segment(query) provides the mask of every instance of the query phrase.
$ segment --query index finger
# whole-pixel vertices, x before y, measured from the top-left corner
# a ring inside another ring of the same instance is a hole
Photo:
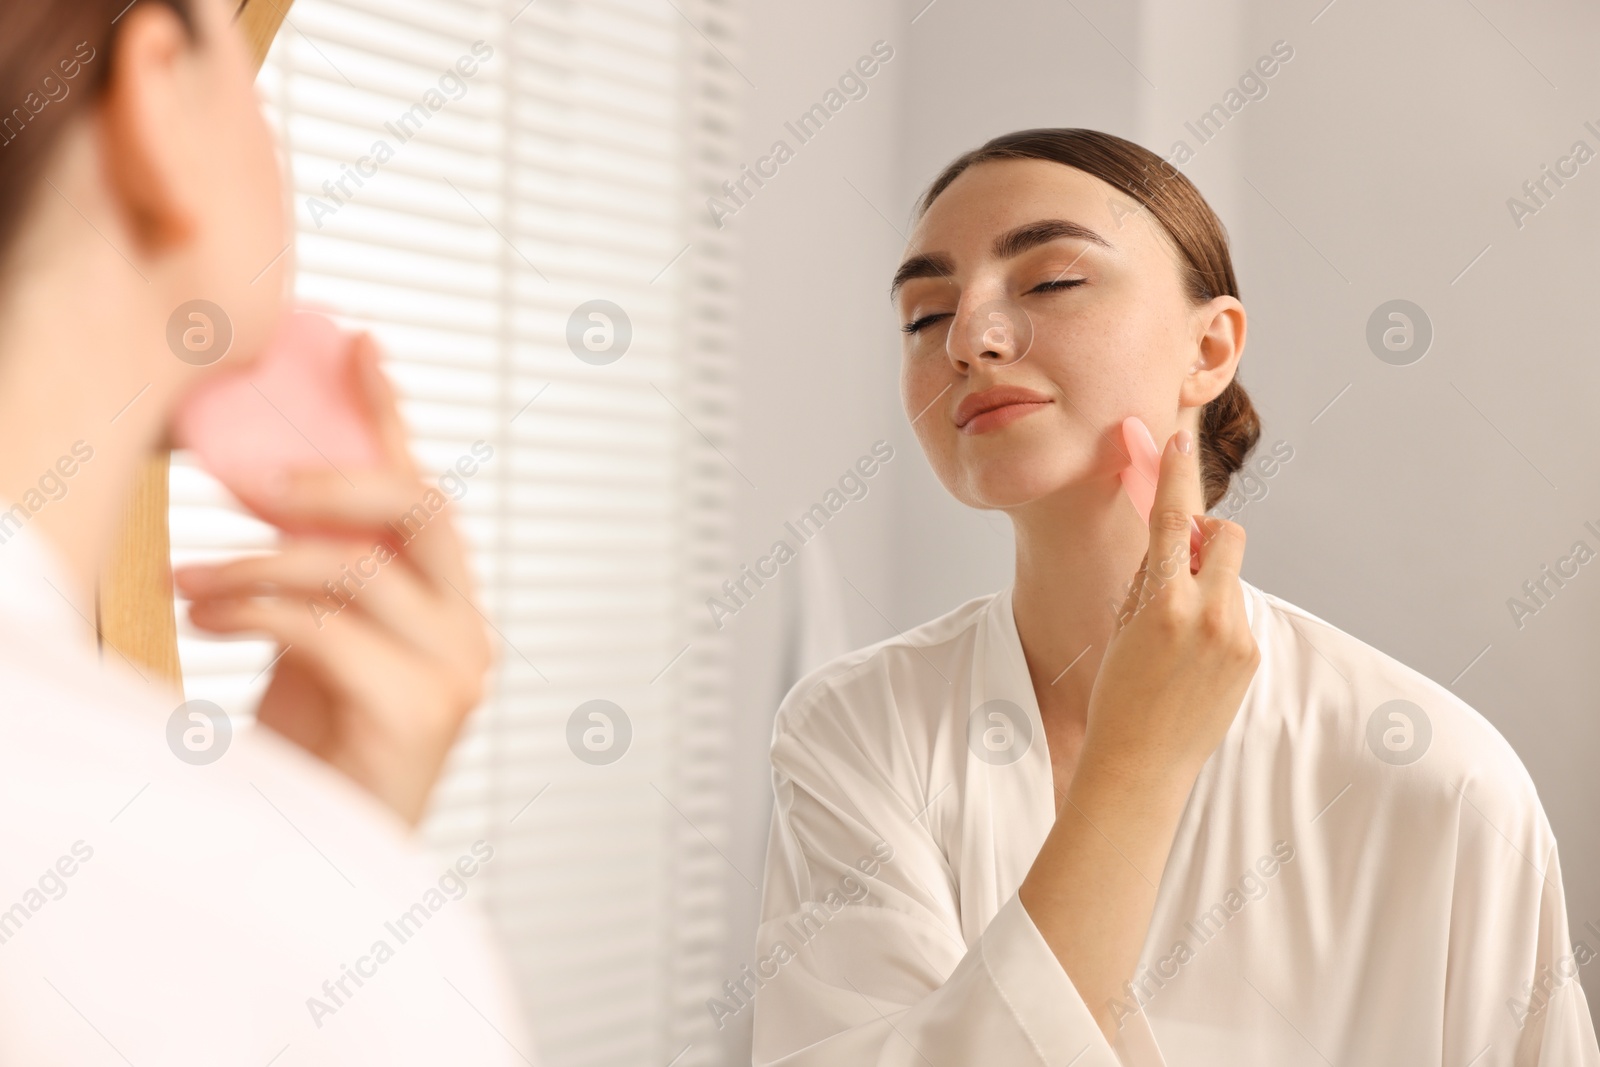
[[[1149,522],[1151,566],[1166,580],[1190,576],[1191,534],[1195,515],[1204,512],[1194,438],[1190,431],[1180,428],[1168,441],[1162,453],[1157,484]]]
[[[426,578],[443,581],[466,593],[471,582],[465,559],[465,547],[454,526],[450,496],[415,475],[385,470],[352,470],[346,473],[335,470],[308,469],[292,472],[273,490],[266,490],[251,505],[270,522],[288,531],[328,530],[348,534],[366,534],[382,538],[407,557]]]
[[[380,348],[370,333],[363,331],[352,339],[351,368],[359,394],[363,399],[385,466],[417,477],[419,473],[409,447],[409,436],[399,410],[397,394],[388,377],[382,369]]]

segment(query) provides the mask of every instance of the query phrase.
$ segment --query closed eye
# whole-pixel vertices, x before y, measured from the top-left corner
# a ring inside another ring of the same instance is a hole
[[[1078,278],[1047,281],[1031,289],[1029,293],[1044,293],[1061,291],[1076,287],[1084,283],[1087,279]],[[906,334],[915,334],[940,319],[949,317],[951,313],[945,312],[923,316],[902,326],[902,332]]]
[[[951,313],[937,313],[924,316],[902,326],[902,332],[906,334],[915,334],[938,319],[948,317]]]

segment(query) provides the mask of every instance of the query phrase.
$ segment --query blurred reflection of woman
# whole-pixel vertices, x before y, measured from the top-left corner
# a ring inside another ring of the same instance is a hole
[[[1209,516],[1258,439],[1258,419],[1235,377],[1247,329],[1222,226],[1189,181],[1146,149],[1090,130],[1031,130],[1000,137],[952,162],[928,190],[892,292],[903,326],[902,401],[930,464],[958,501],[1009,514],[1017,535],[1014,583],[908,632],[829,662],[794,686],[779,711],[772,751],[776,796],[756,961],[722,992],[724,1012],[754,1003],[755,1062],[765,1065],[1189,1065],[1596,1065],[1600,1054],[1574,964],[1555,840],[1525,767],[1493,726],[1446,689],[1340,630],[1237,577],[1246,539],[1239,525]],[[1149,528],[1121,491],[1122,419],[1137,414],[1165,445]],[[1202,527],[1197,573],[1190,574],[1189,516]]]
[[[251,81],[244,39],[229,20],[239,0],[57,0],[0,4],[0,1020],[0,1064],[527,1063],[532,1051],[518,1029],[514,999],[466,893],[493,847],[482,841],[459,857],[427,862],[410,839],[453,738],[481,692],[491,650],[474,606],[464,548],[443,516],[410,540],[347,609],[317,625],[305,602],[375,544],[385,520],[405,513],[425,491],[370,340],[355,344],[355,364],[387,461],[366,471],[313,471],[254,503],[275,525],[323,533],[282,538],[276,553],[192,569],[180,576],[197,627],[217,633],[269,633],[282,648],[253,728],[239,731],[215,763],[190,765],[167,740],[182,696],[96,644],[94,592],[143,459],[167,441],[172,414],[190,388],[254,360],[279,319],[293,260],[278,163]],[[220,305],[233,327],[232,349],[209,368],[180,360],[166,339],[173,311],[198,298]]]

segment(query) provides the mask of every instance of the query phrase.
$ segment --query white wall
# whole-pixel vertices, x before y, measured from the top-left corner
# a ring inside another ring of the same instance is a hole
[[[1600,949],[1583,923],[1600,920],[1600,778],[1592,770],[1600,749],[1599,568],[1586,567],[1519,631],[1506,601],[1581,538],[1600,549],[1582,521],[1600,522],[1600,459],[1586,440],[1600,389],[1592,295],[1599,287],[1600,163],[1591,163],[1519,232],[1505,202],[1581,137],[1600,150],[1582,120],[1600,121],[1593,54],[1600,41],[1600,11],[1577,0],[1466,5],[1339,3],[1310,24],[1321,3],[1287,15],[1278,5],[1252,0],[1242,34],[1245,59],[1286,38],[1297,50],[1264,99],[1241,111],[1239,174],[1230,226],[1251,326],[1244,376],[1266,420],[1264,442],[1291,441],[1296,456],[1250,509],[1247,578],[1327,619],[1452,689],[1498,727],[1524,760],[1557,834],[1573,935]],[[1363,330],[1373,309],[1392,298],[1412,299],[1427,311],[1436,330],[1432,350],[1411,367],[1387,366],[1368,351]],[[1196,103],[1225,86],[1237,63],[1196,89]],[[1583,972],[1591,1004],[1600,1008],[1600,971]]]
[[[877,439],[896,442],[896,456],[867,483],[867,495],[842,507],[817,540],[798,547],[798,556],[724,624],[734,647],[735,716],[733,838],[728,844],[731,944],[725,971],[730,979],[751,956],[771,803],[768,749],[772,716],[794,673],[789,625],[806,571],[830,553],[847,584],[830,582],[851,644],[863,644],[888,632],[879,609],[903,625],[889,568],[896,491],[900,481],[916,476],[920,457],[897,446],[904,419],[897,402],[898,344],[885,292],[902,240],[873,207],[895,218],[899,212],[896,160],[911,35],[891,0],[818,0],[794,6],[763,0],[745,7],[746,44],[739,64],[755,87],[745,91],[744,158],[751,166],[782,138],[796,153],[728,222],[741,242],[741,438],[734,461],[755,486],[742,482],[734,558],[751,563],[787,534],[783,525],[811,507]],[[866,96],[848,102],[803,146],[785,126],[818,101],[880,39],[895,54],[868,80]],[[748,1010],[723,1031],[729,1063],[748,1062]]]
[[[1588,566],[1518,631],[1505,602],[1581,538],[1600,551],[1583,520],[1600,521],[1600,453],[1585,440],[1600,387],[1591,294],[1599,289],[1600,163],[1589,165],[1518,231],[1504,202],[1581,136],[1600,149],[1596,66],[1600,11],[1572,0],[1516,8],[1507,3],[1383,5],[1371,0],[1308,3],[1045,0],[823,0],[802,10],[764,0],[747,5],[748,155],[752,159],[875,38],[892,42],[896,59],[731,222],[743,239],[743,440],[738,461],[759,488],[746,490],[738,518],[742,560],[766,548],[784,518],[810,504],[872,440],[887,435],[898,451],[866,499],[844,510],[826,535],[855,590],[841,588],[853,645],[877,640],[1003,585],[1013,562],[1007,521],[956,506],[931,477],[898,406],[896,327],[884,296],[915,196],[950,158],[1000,132],[1032,126],[1089,126],[1126,136],[1165,154],[1184,129],[1281,38],[1296,54],[1185,168],[1228,226],[1251,327],[1241,376],[1264,419],[1263,447],[1285,439],[1295,455],[1239,519],[1252,531],[1245,576],[1451,687],[1502,730],[1529,767],[1559,839],[1573,933],[1600,916],[1600,774],[1599,657],[1600,563]],[[786,676],[777,644],[796,575],[787,573],[734,619],[741,730],[736,755],[741,815],[728,857],[758,885],[769,809],[766,733]],[[1380,363],[1363,339],[1369,313],[1396,296],[1421,303],[1436,327],[1432,351],[1409,368]],[[735,947],[728,974],[748,958],[757,894],[733,872]],[[749,1062],[732,1027],[729,1062]],[[1600,974],[1585,973],[1597,1009]]]
[[[897,208],[907,218],[921,192],[953,158],[998,134],[1022,128],[1079,126],[1123,132],[1138,121],[1140,75],[1103,39],[1101,31],[1127,53],[1139,39],[1139,5],[1084,0],[1076,5],[1038,2],[939,0],[920,15],[913,29],[905,113],[899,118],[905,132]],[[1000,513],[974,511],[953,501],[919,457],[915,471],[907,472],[894,517],[896,603],[909,621],[920,622],[943,613],[967,599],[995,591],[1010,580],[1014,561],[1010,521]],[[907,451],[921,457],[903,414],[898,426]],[[915,15],[927,0],[910,0],[901,8]],[[883,278],[891,276],[898,261],[884,265]]]

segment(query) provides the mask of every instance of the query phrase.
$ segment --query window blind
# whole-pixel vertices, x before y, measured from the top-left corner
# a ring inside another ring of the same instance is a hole
[[[721,0],[297,0],[259,78],[292,177],[299,296],[380,339],[421,462],[435,480],[468,455],[477,472],[448,484],[499,650],[490,694],[468,723],[424,827],[426,840],[450,857],[481,836],[496,849],[474,886],[501,938],[545,1065],[711,1064],[716,1056],[705,1000],[718,991],[726,860],[727,654],[703,607],[727,571],[732,491],[732,248],[704,211],[705,199],[735,167],[734,14]],[[182,453],[173,457],[171,522],[175,561],[216,558],[269,547],[273,535]],[[186,696],[211,700],[242,721],[265,687],[274,648],[265,641],[212,641],[188,627],[178,603]],[[630,334],[620,358],[590,348]]]

